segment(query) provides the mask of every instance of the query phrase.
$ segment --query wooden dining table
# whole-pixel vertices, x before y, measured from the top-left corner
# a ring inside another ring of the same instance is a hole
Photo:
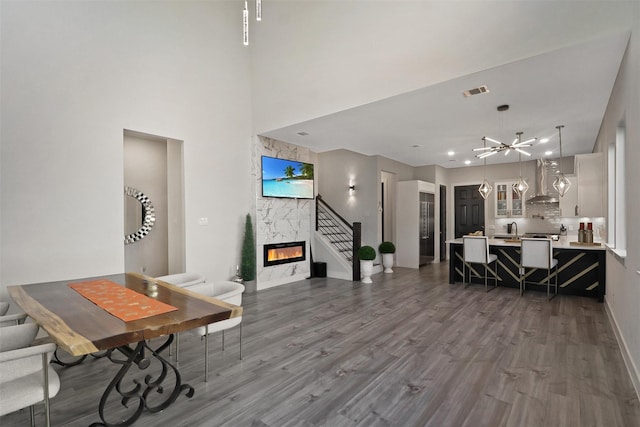
[[[93,425],[126,426],[133,424],[143,411],[157,412],[166,408],[183,392],[190,398],[195,392],[192,386],[182,383],[179,370],[160,354],[170,346],[176,333],[243,315],[240,307],[209,297],[136,273],[127,273],[88,279],[72,280],[6,287],[10,296],[50,337],[60,348],[74,356],[80,356],[106,350],[106,356],[121,367],[104,392],[99,405],[99,414],[101,421]],[[73,284],[90,284],[96,281],[111,282],[159,303],[171,306],[171,311],[133,320],[123,321],[72,288]],[[116,422],[108,421],[105,410],[113,392],[118,393],[123,406],[134,408],[123,420],[120,414]],[[158,375],[146,378],[142,383],[134,380],[131,385],[125,382],[130,369],[135,365],[143,371],[153,364],[160,368]],[[168,394],[165,382],[173,371],[172,392]],[[153,349],[149,340],[164,337],[162,344]],[[131,403],[137,401],[137,406]]]

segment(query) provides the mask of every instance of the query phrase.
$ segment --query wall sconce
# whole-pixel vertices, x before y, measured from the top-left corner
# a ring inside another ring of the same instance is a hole
[[[354,184],[350,184],[348,188],[350,193],[353,193],[351,192],[355,191],[355,186]]]

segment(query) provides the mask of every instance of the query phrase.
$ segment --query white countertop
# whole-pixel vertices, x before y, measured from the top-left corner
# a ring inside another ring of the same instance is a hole
[[[554,248],[563,249],[594,250],[605,251],[606,249],[605,245],[601,243],[601,246],[574,246],[570,245],[571,240],[565,236],[561,236],[559,241],[553,241],[552,244]],[[521,243],[517,242],[506,241],[505,239],[488,238],[489,246],[496,246],[519,247]],[[446,243],[461,244],[463,243],[462,238],[451,240],[446,241]]]

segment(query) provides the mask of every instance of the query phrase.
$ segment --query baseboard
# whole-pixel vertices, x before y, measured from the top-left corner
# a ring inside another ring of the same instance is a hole
[[[607,298],[605,296],[605,311],[608,317],[621,351],[625,365],[628,371],[638,398],[640,401],[640,372],[634,362],[630,355],[627,344],[622,335],[614,314],[609,305]]]

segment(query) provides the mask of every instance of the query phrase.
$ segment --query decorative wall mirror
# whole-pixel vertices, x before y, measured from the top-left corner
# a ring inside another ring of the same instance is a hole
[[[154,207],[148,196],[136,189],[131,187],[125,187],[124,192],[124,222],[125,244],[131,244],[144,238],[150,231],[155,223],[155,212]]]

